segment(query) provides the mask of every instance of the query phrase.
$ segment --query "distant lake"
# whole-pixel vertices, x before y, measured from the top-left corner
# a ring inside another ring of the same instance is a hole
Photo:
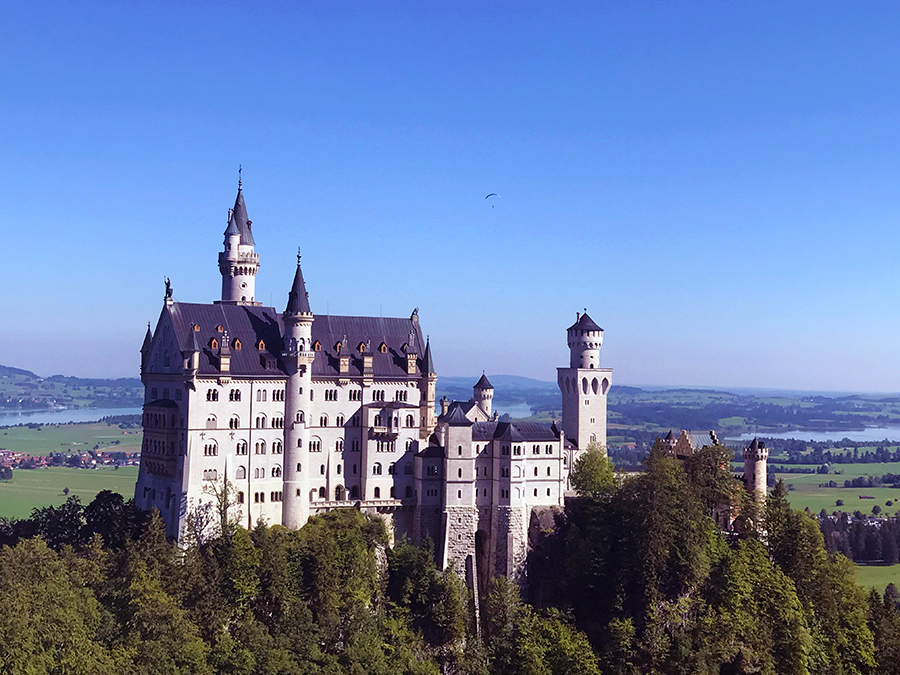
[[[519,404],[507,405],[492,405],[492,412],[495,411],[500,415],[508,414],[512,418],[523,418],[532,416],[531,406],[526,403],[517,403]]]
[[[783,439],[792,439],[814,441],[839,441],[845,438],[855,441],[867,441],[878,442],[886,439],[900,441],[900,427],[896,426],[888,427],[868,427],[862,430],[811,431],[797,430],[781,432],[759,432],[742,434],[736,441],[749,441],[756,437],[763,437]]]
[[[0,426],[9,426],[21,424],[35,423],[44,425],[49,424],[61,424],[95,422],[103,417],[115,415],[142,415],[142,409],[138,407],[132,408],[97,408],[29,411],[0,411]]]

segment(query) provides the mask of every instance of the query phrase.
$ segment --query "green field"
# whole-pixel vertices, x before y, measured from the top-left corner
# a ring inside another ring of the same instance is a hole
[[[0,481],[0,517],[13,518],[29,517],[33,508],[51,505],[58,506],[68,498],[63,494],[63,488],[69,487],[69,495],[77,495],[86,506],[101,490],[108,489],[122,494],[127,499],[132,498],[138,471],[137,467],[122,467],[117,470],[111,467],[103,467],[96,469],[79,469],[62,467],[29,470],[21,469],[14,470],[12,481]]]
[[[834,465],[841,474],[798,474],[776,473],[776,477],[784,480],[785,484],[793,487],[788,496],[792,508],[803,509],[808,507],[812,512],[817,513],[823,508],[829,513],[836,510],[851,512],[858,510],[867,514],[871,513],[872,507],[877,504],[882,508],[882,515],[894,515],[900,508],[900,489],[887,487],[867,488],[827,488],[818,486],[832,480],[842,486],[845,480],[867,475],[878,476],[887,473],[900,473],[900,462],[883,463]],[[835,502],[839,499],[844,500],[844,506],[838,507]],[[861,495],[876,497],[874,499],[860,499]],[[894,505],[887,507],[886,501],[892,501]]]
[[[33,429],[26,427],[12,427],[0,430],[0,448],[30,455],[47,455],[52,452],[78,453],[93,449],[96,444],[100,450],[109,451],[136,452],[140,450],[142,435],[140,429],[130,429],[124,430],[115,425],[111,426],[104,423],[72,424],[43,426],[38,429]]]
[[[888,583],[893,583],[900,589],[900,564],[886,565],[857,566],[856,571],[857,583],[865,588],[876,587],[882,594]]]

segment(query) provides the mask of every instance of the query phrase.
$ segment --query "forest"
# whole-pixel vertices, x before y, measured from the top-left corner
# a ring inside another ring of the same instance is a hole
[[[226,488],[207,511],[190,514],[188,531],[177,545],[167,540],[157,513],[141,513],[119,495],[104,491],[87,506],[72,498],[61,506],[36,509],[28,519],[0,522],[0,673],[298,673],[470,673],[478,675],[692,673],[900,673],[900,596],[891,585],[883,595],[856,586],[850,560],[827,549],[816,519],[790,508],[781,483],[760,508],[736,487],[721,448],[706,448],[682,464],[654,449],[640,474],[599,486],[579,483],[580,497],[569,500],[553,528],[544,529],[528,560],[524,591],[510,579],[496,578],[477,606],[457,571],[436,569],[431,543],[391,542],[383,520],[350,508],[314,517],[299,531],[259,524],[251,532],[236,525],[230,515]],[[741,510],[736,534],[718,530],[712,513],[725,502]]]

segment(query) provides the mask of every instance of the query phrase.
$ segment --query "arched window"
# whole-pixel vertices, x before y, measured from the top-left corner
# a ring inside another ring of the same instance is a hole
[[[265,415],[261,415],[256,417],[256,428],[266,428],[266,417]]]
[[[240,419],[238,415],[232,415],[229,421],[229,429],[240,429]]]
[[[283,454],[283,446],[281,441],[274,441],[272,447],[272,454]]]
[[[296,421],[299,423],[304,423],[305,421],[305,416],[303,412],[304,411],[298,411],[296,414]]]
[[[335,441],[335,450],[338,452],[342,452],[344,448],[344,443],[343,439],[339,439]]]
[[[319,490],[319,498],[324,500],[327,496],[326,489],[325,487],[320,487]]]
[[[359,491],[358,486],[355,485],[351,487],[350,493],[351,499],[358,499],[359,497]]]
[[[409,475],[413,474],[413,466],[411,463],[407,463],[404,467],[404,473],[405,475]]]
[[[344,495],[344,491],[342,487],[343,486],[337,486],[335,489],[335,501],[339,501],[343,500]]]
[[[206,429],[217,429],[216,421],[217,422],[215,415],[210,414],[207,418],[206,425]]]
[[[326,468],[324,464],[320,465],[320,475],[325,475]]]
[[[320,352],[321,350],[321,344],[318,340],[314,342],[313,347],[313,351]]]
[[[374,498],[380,498],[380,489],[379,487],[375,487],[374,490]]]
[[[320,418],[320,427],[327,427],[328,425],[328,416],[326,415],[321,415]]]
[[[296,472],[299,473],[302,471],[302,465],[301,463],[297,463],[296,468]]]
[[[242,344],[241,346],[241,342],[239,339],[235,338],[232,344],[232,345],[235,350],[241,350]]]
[[[382,342],[379,347],[379,352],[383,354],[387,353],[388,349],[387,345],[383,342]]]
[[[373,475],[381,475],[382,473],[382,465],[379,463],[375,463],[373,467]]]
[[[273,478],[277,478],[282,476],[282,470],[280,466],[276,465],[272,470],[272,476]]]
[[[246,468],[242,466],[238,466],[236,470],[235,477],[238,480],[246,479]]]
[[[266,445],[265,441],[261,440],[256,442],[255,447],[255,454],[259,455],[266,454]]]
[[[247,443],[244,441],[238,441],[236,447],[236,454],[241,455],[247,455]]]
[[[335,426],[339,427],[343,427],[344,425],[345,419],[343,415],[338,415],[336,418],[335,422]]]
[[[415,425],[415,421],[413,415],[412,416],[411,414],[406,416],[406,426],[409,427],[414,427]]]

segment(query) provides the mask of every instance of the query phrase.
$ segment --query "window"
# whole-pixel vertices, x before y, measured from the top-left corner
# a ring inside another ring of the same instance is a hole
[[[547,476],[551,476],[551,467],[547,467],[546,472]]]
[[[509,446],[501,446],[501,455],[510,455]]]
[[[274,417],[272,421],[272,428],[283,428],[284,426],[284,421],[282,417]]]
[[[209,415],[207,419],[206,426],[207,429],[216,429],[216,417],[213,415]]]
[[[361,401],[361,390],[350,390],[348,393],[348,397],[350,401]]]
[[[344,425],[345,419],[343,415],[338,415],[336,418],[335,422],[335,426],[339,427],[343,427]]]
[[[392,475],[396,474],[396,467],[395,463],[390,463],[388,467],[388,475]]]
[[[408,399],[408,392],[405,390],[399,390],[395,392],[395,401],[406,402]]]
[[[321,441],[317,439],[310,441],[310,451],[313,452],[320,452],[321,450]]]
[[[270,498],[272,502],[281,502],[282,500],[283,492],[281,491],[274,491],[270,493]]]
[[[298,448],[302,448],[302,438],[298,438],[297,441],[297,446]]]
[[[238,441],[236,447],[236,455],[248,455],[247,445],[246,441]]]
[[[462,478],[462,468],[459,468],[458,471],[458,478]]]
[[[342,473],[342,466],[341,464],[337,464],[336,467],[336,471],[337,475],[341,475]]]
[[[507,467],[502,467],[501,470],[501,477],[505,477],[508,478],[510,474],[509,468]]]
[[[414,417],[411,414],[406,416],[406,426],[408,427],[412,427],[416,426]]]
[[[244,503],[244,493],[241,491],[237,493],[237,501],[240,505]]]
[[[462,497],[462,491],[460,490],[458,490],[458,499],[461,499]]]
[[[168,388],[164,388],[163,391],[163,396],[161,396],[165,399],[168,399],[170,396],[170,391]]]
[[[538,491],[536,487],[533,491],[533,494],[536,498],[538,494]]]
[[[266,454],[266,445],[265,441],[257,441],[255,445],[255,454],[260,455]]]
[[[409,475],[413,474],[413,466],[411,463],[407,463],[404,467],[404,473],[405,475]]]
[[[158,398],[158,389],[156,388],[151,388],[151,399],[155,399],[154,400]]]
[[[372,395],[373,395],[372,400],[375,401],[385,401],[385,390],[373,390]]]
[[[324,395],[326,401],[338,401],[338,390],[325,390]]]
[[[274,441],[272,445],[272,454],[283,454],[283,446],[281,441]]]
[[[298,411],[296,414],[296,422],[300,423],[304,423],[305,421],[305,415],[303,411]]]
[[[240,466],[236,468],[235,478],[238,480],[246,479],[246,471],[245,467],[241,466]]]
[[[540,454],[540,446],[541,445],[535,444],[532,449],[532,454],[536,455]]]
[[[282,476],[282,470],[280,466],[276,465],[272,470],[271,474],[273,478],[277,478]]]
[[[534,467],[534,475],[535,477],[538,476],[538,467]]]
[[[328,419],[327,415],[321,415],[320,418],[320,427],[327,427],[328,425]]]
[[[217,456],[218,452],[217,451],[217,446],[214,442],[212,443],[207,443],[204,447],[204,456]]]
[[[509,497],[509,490],[505,489],[501,489],[501,498],[508,499]]]
[[[439,475],[439,469],[437,465],[429,465],[426,471],[426,475],[431,476],[435,476]]]
[[[374,426],[382,426],[382,421],[381,416],[380,414],[376,414],[374,418]]]
[[[242,347],[240,339],[235,338],[232,344],[233,348],[236,350],[241,350]]]
[[[382,473],[382,465],[379,463],[375,463],[373,467],[373,475],[381,475]]]
[[[517,445],[518,446],[514,446],[514,454],[517,455],[517,456],[522,454],[522,447]]]
[[[217,469],[207,469],[203,471],[203,480],[217,480]]]
[[[458,455],[462,455],[463,454],[463,450],[462,445],[459,445],[458,448]]]
[[[413,496],[413,489],[411,486],[407,486],[405,490],[405,494],[406,498],[412,498]]]
[[[374,498],[380,498],[380,489],[379,487],[375,487],[374,490]]]
[[[551,489],[549,488],[547,488],[547,495],[548,497],[551,496]]]
[[[549,444],[545,446],[545,454],[552,455],[553,453],[553,445]]]
[[[324,500],[325,498],[326,500],[326,491],[325,487],[320,487],[319,490],[319,498]]]
[[[313,351],[318,352],[322,351],[321,350],[321,344],[318,340],[314,342],[313,347]]]
[[[342,452],[344,448],[344,441],[341,439],[339,439],[335,441],[335,448],[336,452]]]
[[[232,389],[229,394],[229,401],[241,401],[241,391],[237,389]]]
[[[266,428],[266,419],[265,415],[261,415],[256,418],[256,428]]]
[[[233,415],[229,421],[229,429],[240,429],[240,421],[239,416]]]
[[[383,354],[387,353],[388,349],[386,343],[382,342],[379,347],[379,352]]]
[[[174,397],[176,401],[178,401],[182,400],[182,393],[181,389],[176,389],[174,393]]]
[[[356,452],[360,451],[360,444],[359,440],[352,440],[351,445],[351,451]]]
[[[272,395],[273,393],[272,400],[275,401],[284,401],[285,391],[283,390],[273,390]]]
[[[320,465],[320,475],[325,475],[326,468],[324,464]]]
[[[262,351],[266,349],[266,347],[265,343],[261,338],[257,343],[256,348],[260,351]]]
[[[300,473],[302,469],[302,467],[301,463],[297,463],[296,470],[297,473]]]

